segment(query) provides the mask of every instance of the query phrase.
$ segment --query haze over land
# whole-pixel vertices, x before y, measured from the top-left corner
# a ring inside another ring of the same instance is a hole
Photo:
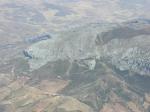
[[[0,112],[150,112],[150,38],[150,0],[0,0],[0,82]]]

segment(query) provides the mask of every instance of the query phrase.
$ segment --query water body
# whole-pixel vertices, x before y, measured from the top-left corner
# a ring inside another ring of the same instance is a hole
[[[41,34],[43,35],[32,36],[34,37],[29,37],[25,38],[24,42],[25,40],[25,43],[31,43],[29,44],[35,43],[41,41],[50,39],[52,37],[48,34]]]

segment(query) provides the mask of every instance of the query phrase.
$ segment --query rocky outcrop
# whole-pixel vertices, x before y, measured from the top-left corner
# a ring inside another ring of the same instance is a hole
[[[44,65],[48,62],[54,62],[58,60],[68,60],[71,62],[76,61],[83,60],[84,64],[90,68],[88,69],[93,69],[95,61],[93,60],[99,59],[103,61],[105,60],[107,64],[108,63],[123,71],[124,70],[128,70],[139,73],[140,74],[149,74],[150,72],[150,52],[149,54],[150,48],[149,46],[150,42],[150,34],[149,30],[150,28],[150,24],[146,23],[142,21],[138,21],[136,22],[132,22],[119,24],[92,24],[78,28],[73,29],[69,31],[61,32],[61,33],[57,35],[57,38],[53,38],[49,40],[41,42],[34,44],[25,51],[33,58],[29,59],[29,63],[32,70],[37,69]]]
[[[150,40],[150,36],[148,35],[140,35],[140,36],[129,39],[115,39],[111,41],[107,44],[103,46],[102,45],[101,51],[103,52],[100,52],[102,57],[107,60],[108,63],[110,63],[122,71],[129,70],[136,72],[140,74],[147,74],[147,76],[150,72],[150,46],[149,48]]]

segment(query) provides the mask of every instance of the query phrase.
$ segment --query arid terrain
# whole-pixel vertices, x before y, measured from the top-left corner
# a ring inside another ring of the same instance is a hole
[[[68,0],[0,0],[0,82],[0,112],[150,112],[150,18],[149,9],[150,1],[148,0]]]

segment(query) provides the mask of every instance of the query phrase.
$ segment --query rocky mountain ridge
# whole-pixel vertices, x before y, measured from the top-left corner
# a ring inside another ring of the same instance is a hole
[[[150,72],[150,58],[149,60],[150,54],[149,55],[150,47],[149,48],[150,41],[150,34],[149,30],[150,28],[150,24],[144,24],[148,21],[134,21],[136,22],[117,24],[93,24],[78,28],[70,30],[70,31],[63,32],[59,34],[55,37],[46,41],[37,43],[28,48],[27,51],[33,58],[29,60],[29,62],[31,69],[36,69],[42,66],[48,62],[53,62],[59,60],[69,60],[70,62],[82,60],[86,63],[87,58],[89,63],[90,62],[92,63],[88,64],[86,65],[88,66],[94,66],[95,62],[93,60],[99,59],[103,59],[107,60],[107,63],[109,63],[121,70],[130,70],[134,72],[136,72],[143,75],[145,74],[149,74]],[[137,26],[140,25],[139,29]]]

